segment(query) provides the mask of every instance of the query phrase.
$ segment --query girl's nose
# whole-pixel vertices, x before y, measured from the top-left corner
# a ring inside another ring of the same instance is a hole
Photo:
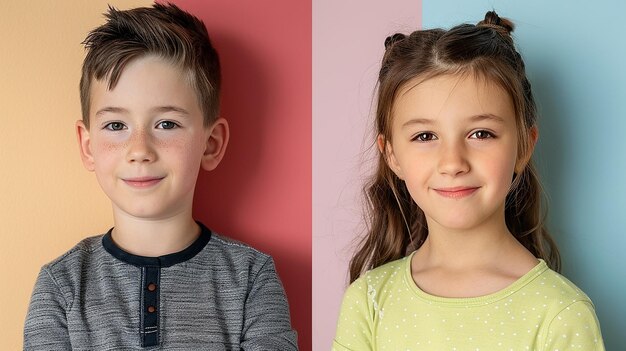
[[[454,144],[443,146],[440,155],[438,166],[439,173],[452,176],[456,176],[467,173],[470,169],[470,166],[466,156],[466,151],[462,143],[454,143]]]
[[[127,150],[127,161],[132,163],[151,162],[156,161],[156,154],[153,145],[152,136],[144,130],[136,130],[131,136]]]

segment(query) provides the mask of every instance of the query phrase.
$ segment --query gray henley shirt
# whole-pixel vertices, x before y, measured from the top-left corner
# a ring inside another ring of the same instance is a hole
[[[271,257],[245,245],[216,235],[201,224],[202,234],[192,245],[180,252],[160,257],[146,257],[133,255],[124,251],[113,243],[110,230],[107,234],[85,239],[61,257],[42,267],[33,291],[24,329],[24,350],[297,350],[296,333],[291,328],[288,306],[283,287],[278,277]]]

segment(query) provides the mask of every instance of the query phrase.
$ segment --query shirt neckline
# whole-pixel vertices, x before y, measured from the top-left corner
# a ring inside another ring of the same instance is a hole
[[[411,263],[414,252],[405,258],[404,276],[405,282],[413,292],[421,299],[430,304],[437,304],[451,307],[461,305],[465,307],[477,306],[490,304],[512,295],[528,284],[544,272],[549,269],[545,261],[538,258],[539,263],[525,274],[508,286],[503,289],[490,294],[476,297],[462,298],[458,298],[442,297],[429,294],[420,289],[413,280],[411,272]]]
[[[112,228],[102,237],[102,244],[105,250],[114,257],[123,262],[140,267],[169,267],[179,263],[184,262],[192,258],[200,252],[204,248],[211,238],[211,231],[200,222],[196,222],[199,226],[201,230],[199,237],[190,245],[181,251],[166,255],[155,257],[142,256],[129,253],[118,246],[114,243],[111,236]]]

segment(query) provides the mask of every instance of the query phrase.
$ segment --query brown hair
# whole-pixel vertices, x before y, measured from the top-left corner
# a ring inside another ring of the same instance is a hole
[[[529,81],[526,76],[524,62],[516,50],[511,36],[514,26],[509,20],[501,18],[491,10],[478,25],[463,24],[446,31],[442,29],[419,30],[408,35],[396,34],[387,38],[385,42],[386,51],[383,58],[378,81],[376,120],[376,133],[384,138],[386,144],[392,140],[391,129],[392,111],[395,99],[400,89],[413,79],[424,80],[445,74],[460,75],[471,74],[497,84],[509,94],[513,102],[518,133],[518,158],[529,157],[528,153],[532,142],[529,137],[531,128],[536,125],[537,113]],[[350,282],[354,281],[365,271],[403,257],[421,246],[429,234],[424,213],[412,199],[404,182],[395,175],[387,164],[385,152],[380,152],[375,175],[365,189],[367,204],[367,235],[360,241],[358,249],[350,263]],[[560,258],[557,246],[544,227],[545,212],[541,205],[542,189],[534,166],[530,159],[524,169],[514,176],[510,191],[505,200],[505,219],[508,228],[518,241],[537,257],[544,259],[553,270],[560,271]]]
[[[205,25],[201,20],[171,4],[155,4],[151,7],[143,7],[124,11],[120,11],[111,6],[105,15],[107,19],[106,23],[90,32],[83,43],[88,52],[83,64],[80,85],[80,93],[83,123],[89,128],[90,90],[92,81],[106,79],[108,83],[108,89],[114,89],[126,65],[135,59],[149,55],[154,55],[164,59],[178,67],[187,74],[196,92],[199,105],[204,115],[204,125],[208,126],[216,119],[219,112],[220,74],[220,67],[217,53],[211,44]]]

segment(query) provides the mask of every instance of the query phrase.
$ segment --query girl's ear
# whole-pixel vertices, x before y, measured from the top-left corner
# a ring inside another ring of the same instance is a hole
[[[75,124],[81,159],[85,168],[89,171],[95,171],[94,161],[91,149],[89,129],[85,125],[82,120],[78,120]]]
[[[377,145],[379,150],[383,155],[387,164],[390,168],[396,175],[399,179],[404,179],[402,170],[395,156],[391,143],[386,141],[385,137],[380,133],[377,138]]]
[[[223,118],[218,118],[209,128],[208,126],[209,132],[206,143],[206,147],[202,157],[201,165],[204,170],[210,171],[216,168],[224,156],[229,139],[229,129],[227,121]]]
[[[531,127],[529,133],[529,144],[528,148],[524,154],[516,163],[515,168],[515,172],[518,174],[522,172],[530,160],[534,151],[534,149],[538,140],[538,128],[535,124],[535,126]]]

